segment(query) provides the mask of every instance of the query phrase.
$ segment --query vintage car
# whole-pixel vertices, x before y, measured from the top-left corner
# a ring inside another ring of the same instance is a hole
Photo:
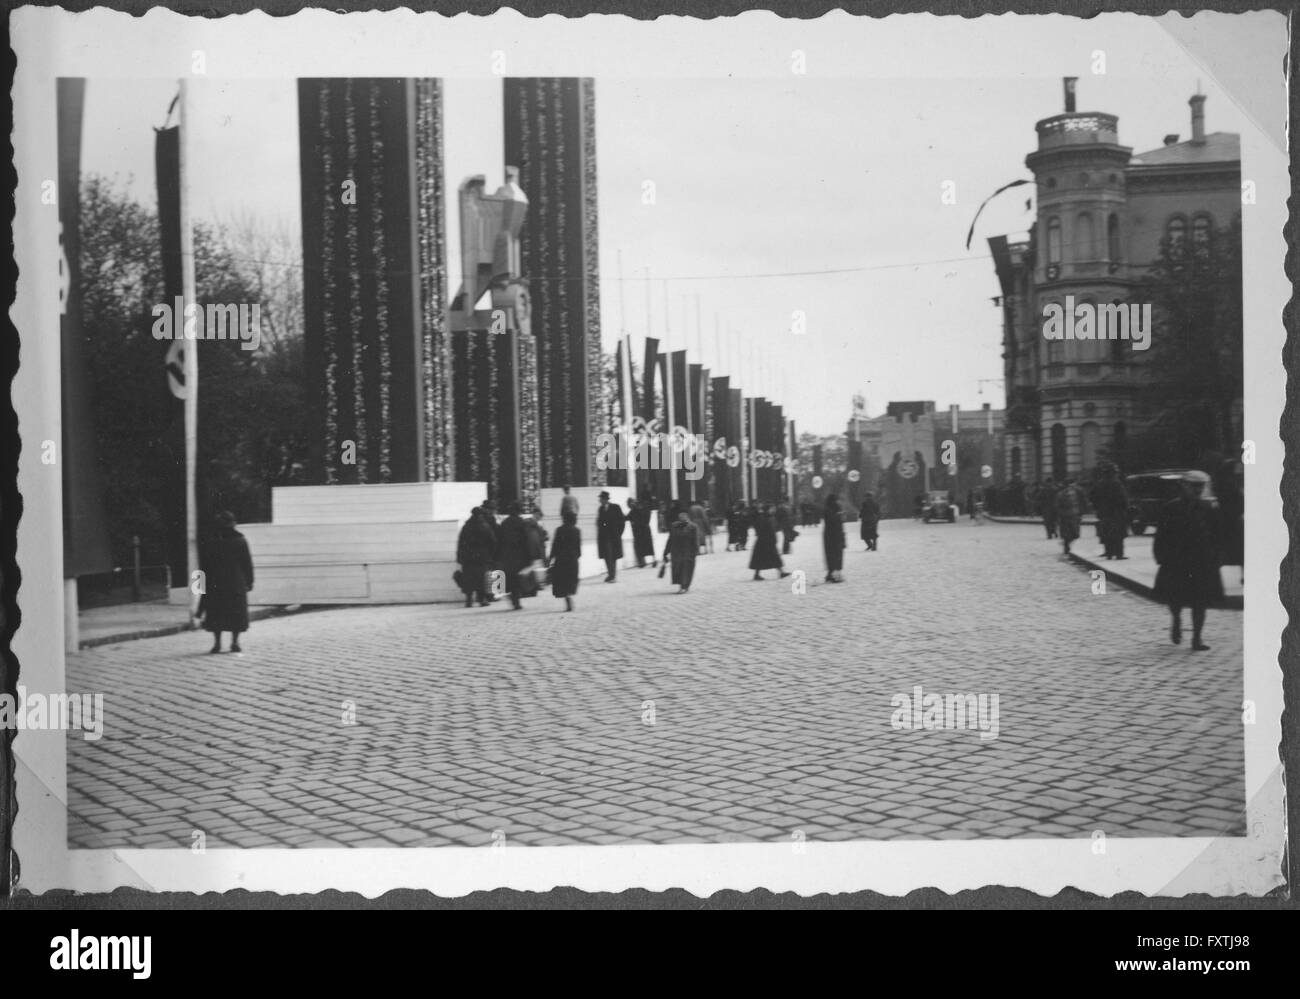
[[[1180,496],[1180,482],[1187,469],[1175,468],[1155,470],[1129,475],[1125,479],[1125,487],[1129,500],[1129,523],[1134,534],[1140,535],[1158,522],[1162,505]],[[1216,502],[1211,483],[1206,482],[1202,496],[1203,501]]]
[[[956,508],[950,501],[948,492],[940,490],[933,490],[924,494],[922,501],[922,519],[924,523],[930,523],[933,519],[945,520],[950,523],[956,523]]]

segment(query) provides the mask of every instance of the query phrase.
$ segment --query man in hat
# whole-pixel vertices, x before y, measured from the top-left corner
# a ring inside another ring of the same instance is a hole
[[[599,495],[599,505],[596,519],[598,551],[607,568],[606,584],[615,582],[617,564],[623,558],[622,537],[626,519],[620,507],[610,502],[610,494],[603,490]]]
[[[1163,505],[1153,544],[1153,555],[1159,566],[1154,587],[1155,596],[1169,607],[1171,614],[1170,639],[1175,644],[1181,643],[1181,611],[1183,606],[1190,606],[1193,632],[1192,651],[1204,651],[1210,648],[1201,640],[1207,605],[1222,599],[1224,595],[1219,569],[1218,519],[1215,510],[1202,498],[1205,485],[1211,478],[1204,472],[1194,470],[1184,473],[1180,484],[1181,496]]]
[[[1119,478],[1117,468],[1112,464],[1106,463],[1100,466],[1100,476],[1090,495],[1090,500],[1098,519],[1098,533],[1104,548],[1103,557],[1107,559],[1124,559],[1124,541],[1127,531],[1129,500],[1123,484]]]

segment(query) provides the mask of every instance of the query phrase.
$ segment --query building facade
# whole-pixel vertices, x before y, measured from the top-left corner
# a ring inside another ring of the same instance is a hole
[[[1073,110],[1073,89],[1068,87],[1066,113],[1037,121],[1038,147],[1025,158],[1037,186],[1037,217],[1028,240],[1012,241],[1003,235],[988,240],[1002,292],[1004,359],[1007,404],[1002,473],[1028,480],[1088,475],[1102,458],[1111,457],[1126,471],[1125,451],[1134,435],[1146,432],[1163,414],[1149,389],[1156,374],[1149,338],[1143,350],[1136,335],[1145,317],[1145,335],[1152,334],[1150,310],[1143,316],[1140,283],[1160,256],[1165,241],[1206,241],[1241,217],[1240,137],[1229,133],[1205,133],[1204,96],[1191,97],[1191,139],[1168,135],[1162,148],[1136,155],[1120,142],[1117,116]],[[1043,331],[1052,307],[1100,319],[1095,330],[1080,329],[1088,338],[1048,339]],[[1123,322],[1138,323],[1123,338]]]

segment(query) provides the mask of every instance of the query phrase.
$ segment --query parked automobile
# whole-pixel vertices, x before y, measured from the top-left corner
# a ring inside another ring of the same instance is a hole
[[[1180,495],[1180,482],[1184,474],[1191,469],[1175,468],[1155,470],[1129,475],[1125,479],[1125,486],[1129,499],[1129,523],[1134,534],[1142,535],[1148,527],[1157,524],[1162,506]],[[1207,482],[1202,495],[1202,500],[1212,503],[1216,502],[1211,483]]]
[[[922,500],[922,519],[924,523],[929,523],[935,519],[945,520],[950,523],[956,523],[956,507],[950,502],[948,492],[935,490],[925,493]]]

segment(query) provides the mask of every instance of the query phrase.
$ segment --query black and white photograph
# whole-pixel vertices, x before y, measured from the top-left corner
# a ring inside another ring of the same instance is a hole
[[[888,18],[576,19],[389,13],[198,18],[24,8],[14,13],[17,300],[21,619],[0,711],[17,774],[14,847],[31,890],[426,889],[448,895],[504,887],[952,891],[995,883],[1041,891],[1265,894],[1284,881],[1279,565],[1288,548],[1282,509],[1287,159],[1286,23],[1282,13]]]

